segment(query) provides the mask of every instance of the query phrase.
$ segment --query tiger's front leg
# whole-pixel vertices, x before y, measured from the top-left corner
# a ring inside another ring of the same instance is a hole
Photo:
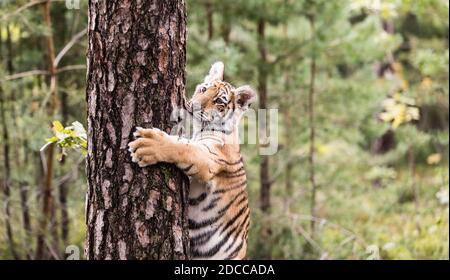
[[[207,182],[213,177],[221,171],[221,165],[214,161],[211,157],[209,153],[208,147],[202,144],[192,143],[187,140],[175,136],[171,136],[156,128],[150,129],[137,128],[134,135],[137,139],[129,143],[129,149],[131,153],[132,161],[137,163],[142,167],[152,165],[161,162],[166,162],[175,164],[188,175],[194,177],[202,182]]]

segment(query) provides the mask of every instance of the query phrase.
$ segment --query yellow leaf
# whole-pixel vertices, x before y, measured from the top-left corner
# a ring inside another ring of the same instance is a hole
[[[423,89],[428,89],[432,86],[433,82],[432,79],[431,79],[427,77],[423,79],[420,85],[420,88]]]
[[[395,72],[402,72],[403,70],[403,68],[401,64],[397,62],[394,62],[392,65],[393,68]]]
[[[56,132],[63,132],[64,128],[64,126],[58,121],[53,121],[53,130]]]
[[[429,155],[427,158],[427,162],[429,165],[433,165],[438,164],[441,160],[442,159],[441,154],[437,153],[436,153]]]
[[[58,141],[59,139],[56,137],[53,137],[46,139],[46,142],[49,143],[53,143]]]
[[[402,78],[400,88],[405,91],[407,90],[409,86],[408,81],[407,82],[404,78],[403,80]]]
[[[317,148],[317,152],[322,155],[324,155],[328,153],[329,153],[330,150],[328,146],[326,145],[318,145]]]

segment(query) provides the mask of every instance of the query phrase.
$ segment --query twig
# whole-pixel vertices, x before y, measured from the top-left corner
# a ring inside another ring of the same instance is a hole
[[[288,217],[289,217],[294,220],[305,220],[309,221],[314,220],[314,221],[323,223],[327,225],[338,229],[350,236],[353,236],[357,242],[361,245],[365,247],[367,246],[366,242],[360,237],[356,234],[350,230],[337,224],[333,223],[328,220],[323,218],[319,218],[306,215],[300,215],[293,213],[288,213]]]
[[[86,65],[82,64],[78,64],[80,65],[71,65],[62,67],[58,69],[57,68],[56,74],[57,74],[68,71],[77,70],[82,70],[86,69]]]
[[[67,173],[59,178],[55,179],[55,185],[59,187],[60,185],[64,184],[77,177],[79,169],[79,165],[83,162],[85,158],[84,157],[80,157],[80,158],[76,163],[74,167]]]
[[[60,258],[58,254],[49,242],[48,239],[45,239],[45,244],[53,258],[56,260],[60,260]]]
[[[0,80],[0,84],[4,82],[20,79],[32,76],[43,75],[50,75],[50,72],[45,70],[31,70],[29,71],[23,72],[5,76],[4,78]],[[78,65],[70,65],[62,67],[56,70],[56,74],[58,74],[64,72],[75,70],[82,70],[86,69],[86,65],[80,64]]]
[[[0,21],[5,21],[11,17],[16,15],[29,8],[36,5],[42,4],[49,1],[52,2],[62,2],[66,0],[34,0],[36,1],[32,1],[20,7],[13,12],[8,14],[3,15]]]
[[[87,34],[87,28],[84,29],[72,37],[72,38],[63,49],[59,52],[54,61],[54,67],[57,67],[60,61],[69,50],[82,38]]]
[[[49,71],[43,70],[32,70],[24,72],[6,76],[1,80],[0,79],[0,83],[5,81],[9,81],[23,78],[31,76],[40,75],[48,75],[49,73]]]
[[[296,228],[309,244],[311,244],[316,250],[322,254],[325,252],[314,240],[312,236],[309,234],[308,234],[306,230],[304,230],[302,226],[298,225],[298,227]]]

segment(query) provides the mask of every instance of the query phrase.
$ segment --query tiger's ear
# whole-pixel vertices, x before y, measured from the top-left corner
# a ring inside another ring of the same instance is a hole
[[[249,86],[245,85],[240,87],[235,90],[236,96],[236,102],[239,107],[244,111],[248,109],[250,105],[254,103],[256,101],[257,97],[256,91]]]
[[[204,82],[206,83],[210,83],[216,81],[223,80],[224,72],[224,63],[219,61],[220,62],[216,62],[212,65],[208,75],[205,77]]]

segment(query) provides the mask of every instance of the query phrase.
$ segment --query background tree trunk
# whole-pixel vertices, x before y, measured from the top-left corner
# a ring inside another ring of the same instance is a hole
[[[187,227],[187,213],[188,179],[173,165],[164,164],[143,168],[132,162],[127,145],[132,139],[132,134],[136,126],[157,127],[166,131],[170,131],[170,115],[174,106],[182,106],[185,88],[186,38],[186,23],[185,2],[177,0],[103,1],[89,2],[88,61],[88,83],[87,90],[88,112],[88,146],[87,169],[88,185],[86,219],[87,225],[86,256],[90,259],[188,259],[189,241]]]
[[[257,28],[258,40],[258,48],[260,55],[260,62],[258,72],[258,85],[259,97],[260,109],[267,109],[267,86],[268,82],[267,63],[267,52],[265,38],[266,21],[263,19],[259,19]],[[271,181],[269,173],[270,171],[269,161],[269,157],[265,155],[261,155],[260,172],[260,181],[261,185],[260,190],[260,206],[261,210],[265,212],[269,210],[271,204],[270,201],[270,195]],[[266,135],[265,131],[268,127],[262,127],[261,130],[263,130],[260,135]]]
[[[11,254],[15,259],[19,259],[18,253],[16,252],[15,245],[13,237],[13,233],[11,219],[11,209],[10,205],[11,201],[11,179],[10,181],[11,173],[10,155],[9,136],[8,127],[6,122],[5,107],[5,100],[1,86],[0,87],[0,110],[2,130],[2,139],[4,143],[2,145],[3,151],[4,169],[2,173],[3,177],[2,187],[3,195],[3,207],[6,233],[8,244],[9,249]]]
[[[317,66],[316,65],[316,54],[314,49],[312,56],[310,67],[310,80],[308,97],[309,117],[309,151],[308,155],[309,169],[309,179],[311,187],[310,213],[311,215],[310,230],[312,239],[316,238],[315,237],[315,229],[317,213],[316,204],[317,187],[315,173],[315,113],[314,109],[315,105],[315,83]],[[313,36],[315,36],[315,16],[311,15],[309,19]]]
[[[214,7],[212,1],[207,0],[204,5],[205,5],[205,9],[207,21],[208,31],[208,39],[209,41],[213,39],[214,35]]]
[[[10,138],[6,115],[6,109],[8,101],[0,83],[0,116],[1,114],[3,156],[4,166],[2,187],[4,199],[4,204],[3,208],[5,219],[5,228],[8,245],[11,254],[14,259],[20,259],[19,255],[16,250],[15,247],[11,218],[11,171],[10,148],[9,138]],[[6,25],[6,31],[7,35],[6,40],[6,46],[7,54],[5,55],[8,73],[13,73],[11,38],[9,27]],[[2,39],[0,34],[0,47],[2,45]],[[3,54],[1,51],[0,56],[3,61]],[[2,28],[0,28],[0,33],[2,33]]]
[[[40,222],[36,248],[36,259],[44,259],[49,258],[51,253],[52,258],[59,258],[60,251],[59,248],[59,240],[56,227],[55,204],[53,186],[54,165],[55,151],[55,147],[53,144],[48,146],[46,153],[46,161],[45,178],[42,187],[42,193],[43,197],[42,202],[42,216]],[[50,100],[48,108],[48,113],[51,117],[56,112],[58,104],[57,93],[57,85],[56,68],[54,64],[55,58],[55,50],[53,34],[52,21],[50,11],[50,1],[46,1],[42,7],[43,19],[49,33],[46,37],[47,63],[47,67],[50,75],[49,80],[49,90]],[[48,228],[50,225],[50,232],[53,238],[51,244],[47,235]],[[47,246],[48,252],[44,251]]]

